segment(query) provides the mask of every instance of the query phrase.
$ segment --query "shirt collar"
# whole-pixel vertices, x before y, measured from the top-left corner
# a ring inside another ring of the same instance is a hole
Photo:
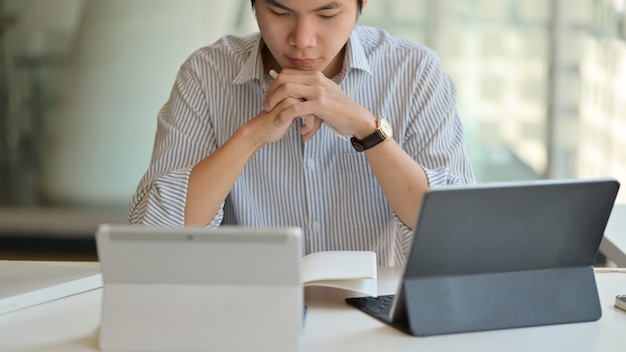
[[[234,78],[233,84],[244,84],[252,80],[257,79],[262,82],[264,77],[264,72],[262,58],[261,54],[261,50],[265,45],[259,32],[257,37],[255,45],[251,48],[250,54],[244,63],[241,70],[238,75]]]
[[[363,46],[359,37],[357,29],[352,31],[347,47],[346,56],[344,63],[344,70],[353,70],[353,69],[365,71],[371,75],[372,73],[370,65]]]
[[[247,59],[244,63],[240,72],[234,79],[233,84],[243,84],[249,81],[257,79],[262,82],[264,78],[264,72],[261,51],[265,45],[259,33],[255,44],[251,51]],[[346,56],[344,60],[344,66],[339,76],[345,76],[346,72],[354,69],[363,71],[372,74],[370,65],[359,37],[357,31],[353,31],[347,44]]]

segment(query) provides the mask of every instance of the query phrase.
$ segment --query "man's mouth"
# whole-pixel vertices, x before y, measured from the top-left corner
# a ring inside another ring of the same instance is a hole
[[[316,60],[317,59],[303,58],[293,58],[289,58],[290,63],[295,67],[293,68],[305,68],[313,66]]]

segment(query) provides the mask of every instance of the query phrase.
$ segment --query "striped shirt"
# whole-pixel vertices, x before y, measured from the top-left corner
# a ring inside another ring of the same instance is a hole
[[[297,226],[303,229],[304,253],[328,250],[375,250],[380,265],[403,265],[413,233],[391,209],[363,154],[355,151],[350,142],[338,138],[325,124],[308,143],[303,143],[297,124],[281,140],[264,146],[247,163],[217,215],[207,226],[232,225],[259,227]],[[225,143],[237,129],[261,111],[263,99],[272,79],[264,74],[261,56],[262,41],[259,32],[244,36],[225,36],[215,43],[193,53],[181,66],[169,99],[158,114],[154,148],[150,165],[131,200],[129,222],[134,225],[184,227],[184,212],[189,175],[193,166]],[[424,46],[371,27],[356,26],[347,44],[343,71],[334,79],[347,95],[377,116],[387,117],[394,129],[394,140],[425,169],[431,187],[474,182],[473,171],[465,149],[463,128],[457,112],[454,84],[437,55]]]

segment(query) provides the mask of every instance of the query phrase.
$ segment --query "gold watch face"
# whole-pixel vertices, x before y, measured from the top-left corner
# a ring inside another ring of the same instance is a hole
[[[386,140],[391,139],[393,135],[393,131],[392,127],[390,123],[386,118],[380,117],[377,121],[379,131],[383,134]]]

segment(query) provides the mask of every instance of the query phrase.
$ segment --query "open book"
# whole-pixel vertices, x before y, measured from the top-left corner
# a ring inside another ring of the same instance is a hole
[[[303,257],[301,268],[301,276],[304,286],[324,286],[338,288],[352,291],[371,296],[377,296],[377,264],[375,252],[367,251],[323,251],[309,254]]]

